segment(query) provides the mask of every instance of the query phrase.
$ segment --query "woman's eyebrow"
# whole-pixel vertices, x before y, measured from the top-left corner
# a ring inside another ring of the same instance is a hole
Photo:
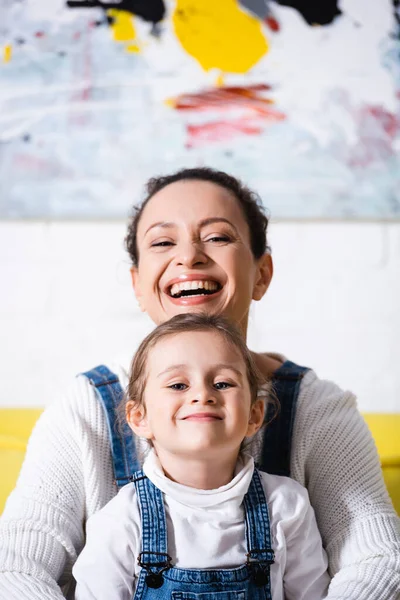
[[[215,223],[221,222],[226,223],[230,226],[237,232],[237,228],[228,219],[221,217],[213,217],[205,219],[199,222],[200,229],[202,228]],[[148,232],[155,227],[170,228],[176,227],[176,223],[165,221],[158,221],[160,222],[153,223],[146,231],[144,235],[147,235]]]
[[[153,224],[145,231],[144,235],[145,235],[152,229],[156,227],[170,228],[176,226],[176,224],[172,222],[169,222],[161,221]]]
[[[211,217],[213,218],[208,218],[203,220],[199,222],[200,227],[204,227],[208,225],[220,222],[228,223],[226,224],[230,225],[237,233],[237,230],[233,223],[227,219],[223,217]]]

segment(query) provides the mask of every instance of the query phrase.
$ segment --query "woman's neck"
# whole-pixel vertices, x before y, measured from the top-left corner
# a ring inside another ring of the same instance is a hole
[[[233,478],[238,456],[238,453],[229,457],[215,457],[205,458],[182,456],[168,453],[155,447],[160,463],[166,476],[173,481],[188,487],[204,490],[216,489],[229,483]]]

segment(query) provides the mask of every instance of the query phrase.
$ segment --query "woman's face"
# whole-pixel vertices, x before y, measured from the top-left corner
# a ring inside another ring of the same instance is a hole
[[[225,189],[210,182],[186,180],[170,184],[153,196],[144,209],[138,225],[137,238],[139,257],[138,267],[132,268],[133,285],[142,310],[146,311],[155,323],[159,324],[179,313],[205,311],[215,314],[222,314],[240,325],[246,332],[249,307],[252,299],[260,300],[268,287],[272,274],[272,264],[269,254],[256,261],[251,251],[249,229],[237,199]]]

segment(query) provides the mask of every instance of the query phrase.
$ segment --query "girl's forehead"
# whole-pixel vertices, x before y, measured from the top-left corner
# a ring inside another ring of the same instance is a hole
[[[239,361],[245,362],[240,350],[237,345],[219,330],[204,329],[204,330],[181,331],[165,335],[155,342],[149,350],[147,360],[148,364],[176,362],[179,357],[181,360],[179,364],[192,363],[205,363],[215,361],[218,356],[224,357],[228,357],[236,362]]]

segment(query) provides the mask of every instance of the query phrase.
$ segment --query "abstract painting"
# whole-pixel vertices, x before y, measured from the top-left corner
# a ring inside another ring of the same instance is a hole
[[[6,219],[122,219],[130,213],[132,205],[141,199],[146,178],[185,167],[208,165],[237,175],[260,194],[274,219],[400,219],[400,8],[397,0],[173,0],[0,0],[0,217]]]

